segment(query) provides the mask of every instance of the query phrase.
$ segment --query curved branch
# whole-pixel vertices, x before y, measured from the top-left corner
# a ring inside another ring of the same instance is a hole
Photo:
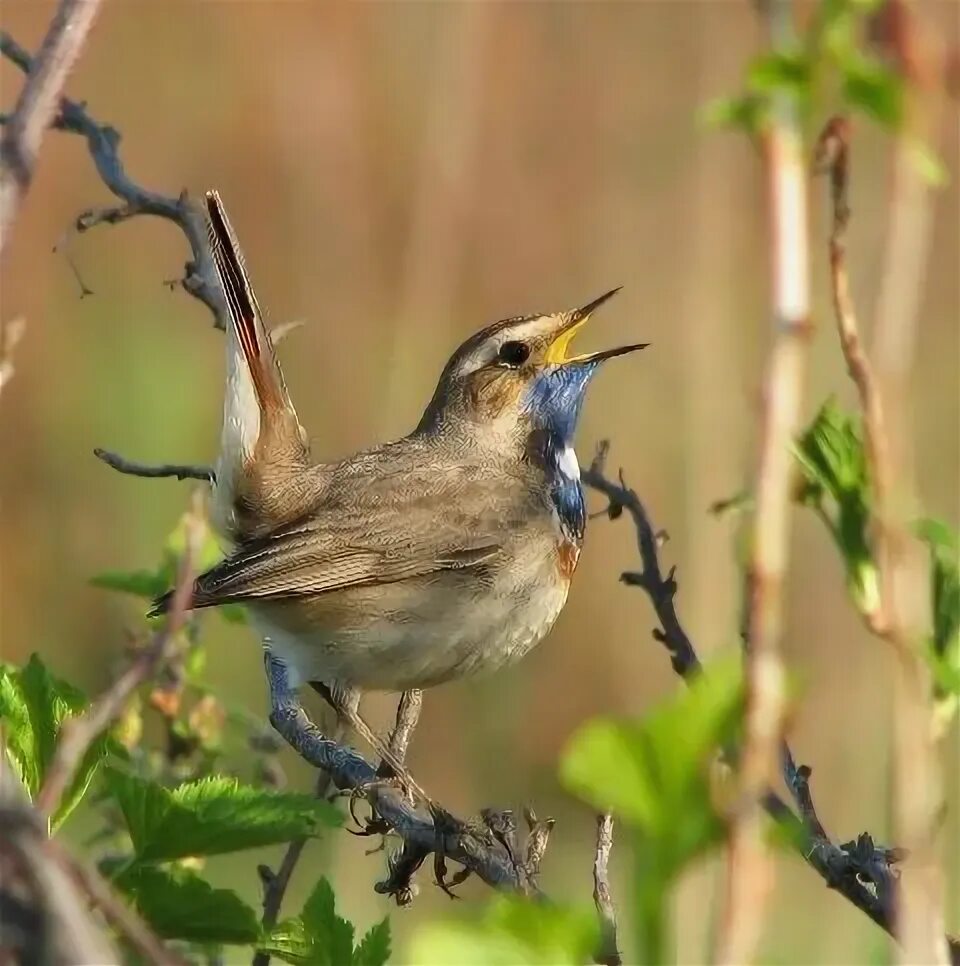
[[[203,210],[192,202],[185,191],[174,198],[141,187],[128,176],[119,155],[120,133],[113,127],[96,122],[88,113],[84,105],[64,97],[55,98],[53,112],[44,123],[59,130],[80,135],[86,140],[89,152],[100,177],[106,186],[122,203],[119,207],[90,209],[78,216],[74,223],[75,231],[82,232],[102,223],[115,223],[139,215],[151,215],[171,221],[181,229],[190,246],[192,258],[186,265],[181,285],[189,293],[204,303],[212,311],[217,328],[226,328],[226,307],[216,277],[206,237],[206,222]],[[0,37],[0,53],[25,73],[33,72],[35,60],[5,32]],[[17,113],[1,119],[9,131],[13,129]],[[73,0],[81,6],[96,6],[89,0]]]

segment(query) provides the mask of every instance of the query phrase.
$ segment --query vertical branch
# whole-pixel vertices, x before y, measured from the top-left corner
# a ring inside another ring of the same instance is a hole
[[[21,201],[29,188],[43,136],[54,117],[67,76],[78,58],[100,6],[100,0],[61,0],[60,4],[24,85],[0,142],[0,252],[6,242]]]
[[[602,966],[621,966],[622,958],[618,948],[616,913],[610,889],[608,865],[613,843],[613,817],[609,812],[597,816],[597,839],[593,872],[594,886],[593,897],[600,920],[600,947],[596,959]]]
[[[753,958],[763,919],[763,908],[772,883],[772,868],[762,840],[762,795],[776,774],[783,701],[783,673],[779,652],[783,589],[788,553],[791,459],[789,446],[799,424],[805,372],[809,326],[809,298],[807,204],[801,130],[795,96],[781,90],[771,97],[772,116],[764,135],[772,248],[771,283],[774,336],[764,384],[756,489],[757,501],[748,574],[745,738],[740,765],[741,803],[732,820],[727,865],[727,896],[717,949],[718,962],[747,963]],[[772,48],[783,48],[794,36],[792,0],[769,0],[761,6]]]
[[[880,31],[904,79],[906,108],[902,129],[895,140],[889,216],[874,335],[873,352],[878,391],[886,410],[884,465],[873,466],[877,480],[886,480],[885,490],[876,492],[875,534],[885,634],[896,650],[893,720],[894,817],[899,841],[910,853],[903,866],[896,929],[901,946],[900,962],[948,963],[949,959],[943,936],[944,882],[936,851],[936,828],[943,797],[937,751],[930,727],[930,675],[918,651],[928,622],[925,561],[908,528],[914,495],[909,389],[932,225],[929,189],[912,155],[915,143],[936,143],[942,102],[937,76],[940,56],[932,36],[924,34],[911,9],[901,0],[888,0],[881,12]]]

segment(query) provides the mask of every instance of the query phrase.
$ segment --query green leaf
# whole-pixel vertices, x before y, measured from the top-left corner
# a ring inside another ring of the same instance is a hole
[[[82,713],[88,703],[81,691],[50,674],[38,655],[33,653],[25,666],[19,669],[9,665],[0,666],[0,719],[3,723],[7,755],[31,799],[35,798],[46,777],[62,727],[69,719]],[[51,828],[56,829],[79,803],[110,746],[109,736],[103,735],[93,742],[81,761],[75,777],[65,792],[57,809],[51,818]]]
[[[129,572],[119,571],[107,571],[97,575],[91,579],[90,583],[96,587],[128,593],[143,598],[152,599],[166,591],[169,585],[168,575],[162,570],[154,571],[138,570]]]
[[[164,566],[170,580],[175,575],[178,564],[186,551],[189,527],[198,525],[197,515],[191,511],[187,511],[181,516],[172,532],[168,536],[164,545]],[[209,569],[223,557],[223,553],[214,533],[204,521],[201,533],[197,536],[199,545],[193,567],[196,572],[202,572]]]
[[[852,418],[846,415],[831,397],[825,402],[809,427],[796,442],[794,451],[804,482],[799,501],[815,508],[827,526],[843,558],[847,573],[848,587],[857,607],[865,614],[873,613],[879,605],[879,575],[869,545],[868,534],[871,500],[868,466],[859,428]]]
[[[704,104],[698,112],[698,120],[704,126],[714,128],[730,128],[743,130],[750,134],[756,133],[762,126],[766,110],[763,99],[751,94],[741,96],[717,98]]]
[[[904,111],[904,82],[898,74],[879,60],[855,51],[841,61],[840,66],[843,77],[843,97],[850,106],[859,110],[886,128],[895,129],[900,128]]]
[[[561,775],[565,785],[602,811],[612,810],[637,829],[641,836],[638,852],[645,852],[660,889],[689,860],[722,837],[723,824],[712,806],[708,771],[716,749],[732,740],[741,716],[743,688],[739,658],[717,663],[693,681],[692,685],[635,723],[600,718],[588,724],[573,737],[562,761]]]
[[[353,943],[354,930],[351,924],[336,914],[334,893],[328,881],[322,877],[306,901],[300,916],[280,922],[271,932],[270,936],[261,944],[261,948],[297,966],[345,966],[355,962]]]
[[[171,939],[180,939],[194,942],[244,944],[258,942],[261,932],[257,914],[232,891],[215,888],[193,871],[180,867],[169,869],[135,863],[119,872],[112,881],[116,886],[132,898],[138,910],[160,936]]]
[[[373,926],[364,936],[354,952],[353,962],[354,966],[384,966],[388,961],[391,950],[391,936],[389,918],[384,918],[381,922]]]
[[[465,966],[574,966],[591,961],[598,944],[599,934],[595,914],[591,911],[534,902],[513,897],[499,896],[491,901],[481,919],[472,921],[457,920],[429,923],[414,934],[410,949],[410,961],[425,966],[448,966],[452,963]]]
[[[232,603],[219,606],[217,609],[221,617],[230,624],[247,624],[247,612],[245,607],[241,604]]]
[[[930,554],[931,606],[933,621],[933,631],[930,656],[939,695],[960,695],[960,538],[946,523],[932,519],[924,519],[915,526],[918,536],[927,544]]]
[[[806,52],[801,49],[787,51],[778,51],[765,54],[758,58],[750,65],[747,75],[748,86],[754,91],[766,94],[777,92],[786,92],[803,98],[809,93],[812,74],[812,64]]]
[[[172,790],[111,768],[107,773],[107,787],[121,808],[138,860],[145,862],[162,861],[189,856],[218,854],[287,841],[298,837],[318,835],[322,827],[335,827],[341,823],[342,817],[331,804],[306,795],[283,794],[241,785],[234,778],[210,777],[184,784]]]

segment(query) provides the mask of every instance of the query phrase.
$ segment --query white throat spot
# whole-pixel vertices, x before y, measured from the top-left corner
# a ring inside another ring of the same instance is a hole
[[[558,467],[561,473],[569,479],[574,480],[580,480],[580,468],[576,454],[572,446],[568,445],[560,452],[558,459]]]

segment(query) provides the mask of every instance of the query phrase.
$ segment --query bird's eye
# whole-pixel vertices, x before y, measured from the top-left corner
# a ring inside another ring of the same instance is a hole
[[[529,358],[530,352],[530,348],[526,343],[519,341],[507,341],[501,345],[498,354],[498,361],[506,365],[514,367],[520,366]]]

